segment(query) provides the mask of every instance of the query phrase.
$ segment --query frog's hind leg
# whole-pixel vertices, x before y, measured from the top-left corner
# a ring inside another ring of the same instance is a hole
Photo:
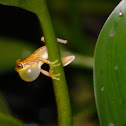
[[[57,42],[59,42],[65,44],[69,41],[63,39],[57,38]],[[41,38],[41,41],[45,43],[45,39],[43,35]]]
[[[72,62],[75,58],[75,56],[73,55],[65,57],[62,58],[62,62],[63,66],[66,66]]]

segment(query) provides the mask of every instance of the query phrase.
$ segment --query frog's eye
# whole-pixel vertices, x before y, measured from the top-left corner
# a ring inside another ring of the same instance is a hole
[[[18,63],[16,67],[19,69],[22,69],[23,68],[23,64],[22,63]]]
[[[39,76],[40,72],[40,68],[36,65],[37,66],[32,66],[34,67],[30,66],[20,71],[19,72],[20,77],[25,81],[29,82],[33,81]]]

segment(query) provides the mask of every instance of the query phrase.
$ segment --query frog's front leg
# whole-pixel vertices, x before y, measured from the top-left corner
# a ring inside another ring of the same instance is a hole
[[[57,60],[53,62],[50,61],[46,59],[40,57],[38,60],[49,65],[51,67],[55,67],[60,65],[61,64],[57,62],[59,61]]]
[[[57,62],[59,61],[57,60],[53,62],[51,62],[48,60],[43,58],[39,58],[39,62],[40,61],[49,65],[50,67],[50,68],[49,72],[45,70],[41,69],[40,72],[45,75],[52,78],[52,79],[59,80],[60,80],[60,79],[56,77],[60,76],[59,72],[58,74],[53,74],[53,67],[59,66],[61,64]]]

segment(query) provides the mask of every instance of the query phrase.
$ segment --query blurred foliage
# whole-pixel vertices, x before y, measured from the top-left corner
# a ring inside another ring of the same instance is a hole
[[[0,54],[0,58],[2,62],[0,62],[0,72],[2,75],[2,72],[10,70],[14,70],[15,64],[15,62],[19,57],[24,58],[30,55],[35,49],[35,47],[26,43],[25,41],[18,40],[10,38],[0,37],[0,47],[5,47],[0,49],[2,50],[0,50],[2,54],[1,56]],[[17,43],[18,41],[18,45]]]
[[[38,48],[43,45],[40,41],[40,38],[42,34],[42,30],[40,27],[40,23],[37,16],[35,14],[20,8],[8,6],[0,5],[0,13],[1,17],[0,24],[0,54],[0,78],[2,82],[0,88],[4,95],[10,110],[6,106],[6,104],[1,96],[0,101],[0,106],[0,110],[4,113],[8,113],[8,111],[11,111],[16,117],[32,126],[33,122],[37,125],[39,123],[46,126],[56,126],[56,109],[54,95],[53,91],[52,84],[49,78],[42,75],[35,81],[31,83],[27,83],[21,80],[18,75],[14,70],[15,65],[15,61],[19,58],[23,58],[34,52]],[[65,68],[66,76],[68,83],[72,105],[73,111],[73,118],[74,126],[97,126],[99,125],[97,116],[96,111],[93,90],[92,70],[93,66],[93,54],[96,40],[99,33],[107,17],[117,4],[119,1],[102,0],[104,1],[96,0],[94,3],[94,0],[86,1],[88,0],[47,0],[57,37],[69,40],[68,41],[68,45],[60,45],[61,52],[63,56],[71,54],[71,53],[76,55],[76,60],[72,64]],[[0,3],[6,4],[7,1],[3,0],[0,0]],[[11,2],[15,2],[18,0],[8,0]],[[46,66],[44,68],[48,69]],[[43,83],[43,85],[40,84]],[[0,121],[1,124],[1,118]]]
[[[0,113],[10,114],[11,113],[7,105],[7,103],[4,98],[2,94],[0,94]]]

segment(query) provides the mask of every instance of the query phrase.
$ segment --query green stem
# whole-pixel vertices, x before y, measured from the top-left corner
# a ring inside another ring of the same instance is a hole
[[[42,7],[41,5],[42,10],[41,11],[38,15],[39,18],[43,29],[46,42],[46,45],[48,50],[49,60],[52,62],[56,61],[58,58],[58,60],[61,65],[53,68],[54,74],[60,73],[59,80],[53,80],[53,83],[56,100],[58,113],[58,125],[61,126],[72,126],[72,120],[71,107],[70,103],[68,90],[67,85],[63,68],[61,61],[60,54],[54,31],[51,20],[48,10],[45,0],[42,1],[44,1]]]

